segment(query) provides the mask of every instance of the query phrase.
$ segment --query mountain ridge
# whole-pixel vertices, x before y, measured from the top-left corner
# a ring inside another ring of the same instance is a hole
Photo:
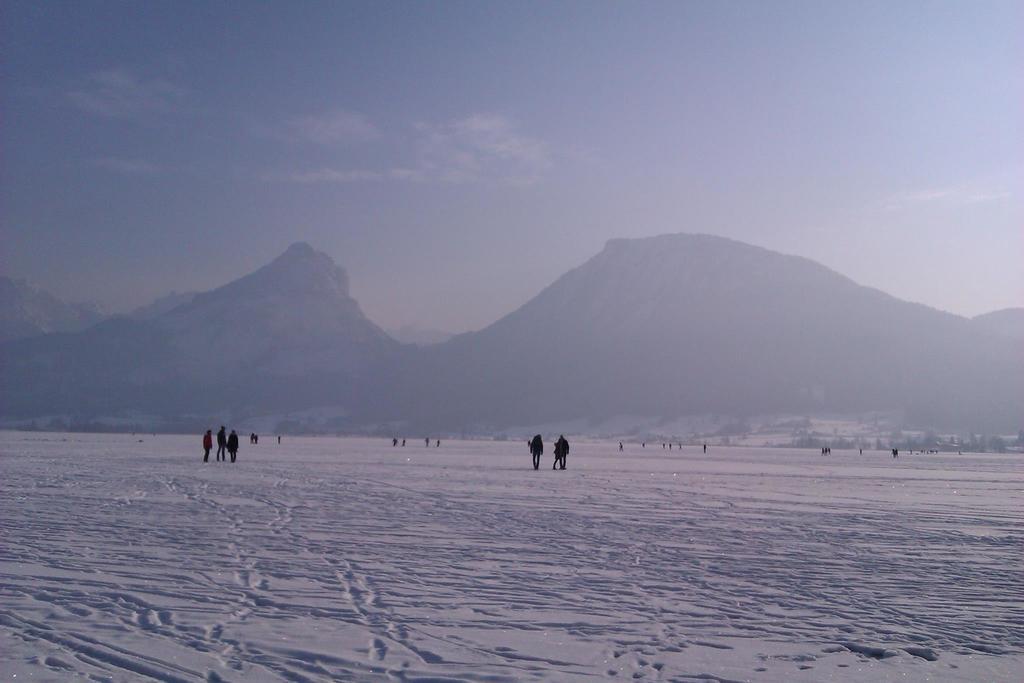
[[[6,344],[2,354],[5,414],[28,416],[50,408],[92,416],[131,411],[170,417],[205,414],[251,416],[334,406],[337,430],[366,431],[393,424],[430,431],[492,432],[508,425],[632,414],[653,416],[839,413],[883,409],[905,415],[909,424],[987,429],[997,425],[1016,431],[1024,414],[1024,369],[1010,340],[985,332],[972,320],[886,295],[811,260],[711,235],[673,234],[647,238],[609,240],[598,254],[563,274],[529,301],[485,328],[424,347],[401,345],[366,317],[350,294],[347,271],[306,243],[296,243],[263,267],[148,319],[109,321],[79,334],[43,336],[27,344]],[[10,391],[20,382],[28,391]]]
[[[402,371],[419,385],[399,411],[425,423],[440,422],[453,429],[498,429],[504,420],[517,424],[620,414],[675,415],[712,412],[734,414],[761,412],[848,411],[883,408],[905,411],[916,420],[941,424],[953,421],[985,422],[982,411],[963,416],[948,397],[935,401],[932,396],[980,390],[972,375],[986,378],[1019,408],[1020,392],[1007,389],[976,345],[988,347],[1008,364],[1007,350],[976,337],[968,319],[900,299],[864,286],[813,261],[714,236],[678,234],[633,240],[609,240],[604,249],[581,266],[571,269],[522,306],[482,330],[461,335],[424,353],[426,370],[413,364]],[[454,388],[441,403],[426,400],[439,377]],[[845,377],[841,369],[849,365],[858,369]],[[998,421],[1011,421],[1005,410]],[[972,398],[987,405],[982,394]]]
[[[48,292],[32,285],[23,280],[0,276],[0,341],[6,341],[55,332],[70,332],[82,330],[106,317],[105,313],[94,303],[68,303]]]

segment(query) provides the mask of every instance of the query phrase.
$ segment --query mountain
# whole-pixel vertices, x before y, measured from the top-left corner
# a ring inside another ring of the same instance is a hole
[[[1018,340],[1024,340],[1024,308],[1007,308],[976,316],[972,320],[976,327],[990,333]]]
[[[6,416],[70,414],[82,419],[123,414],[156,416],[171,419],[212,414],[239,417],[328,406],[343,414],[351,409],[365,373],[401,347],[365,317],[349,293],[347,274],[327,256],[300,242],[257,271],[217,289],[195,295],[191,300],[149,319],[114,318],[78,334],[59,334],[5,344],[0,355],[0,379]]]
[[[1024,416],[1024,358],[1010,342],[980,333],[971,320],[895,298],[857,283],[815,262],[714,236],[681,234],[608,242],[603,251],[578,268],[571,270],[519,309],[479,332],[464,334],[409,359],[388,378],[399,401],[391,415],[427,427],[474,430],[584,418],[603,419],[619,415],[673,416],[703,414],[852,413],[875,410],[899,411],[913,425],[975,429],[1018,429]]]
[[[901,414],[907,427],[1015,433],[1024,422],[1024,359],[1017,340],[992,333],[972,320],[901,300],[859,284],[815,262],[718,237],[680,234],[609,242],[600,253],[558,279],[525,305],[484,329],[429,346],[402,345],[366,318],[350,294],[346,272],[307,244],[295,244],[269,264],[244,277],[151,315],[112,318],[78,333],[49,334],[0,344],[0,412],[8,422],[62,414],[80,422],[103,417],[184,429],[204,428],[218,418],[275,420],[315,415],[323,427],[336,431],[413,430],[424,433],[497,431],[521,425],[595,421],[630,416],[664,419],[711,414],[728,416],[854,414],[879,411]]]
[[[101,321],[106,316],[96,305],[88,303],[69,304],[46,292],[36,288],[23,281],[0,276],[0,342],[54,332],[79,331]]]
[[[196,295],[196,292],[173,292],[158,298],[149,304],[140,307],[129,313],[127,317],[138,320],[148,320],[156,318],[172,310],[177,307],[192,301]]]

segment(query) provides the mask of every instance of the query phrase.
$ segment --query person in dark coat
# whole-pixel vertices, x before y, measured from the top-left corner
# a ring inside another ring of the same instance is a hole
[[[217,433],[217,446],[216,459],[217,461],[226,460],[226,447],[227,443],[226,430],[222,425]]]
[[[529,448],[532,456],[534,469],[538,471],[540,463],[540,459],[544,449],[542,435],[536,434],[529,443]]]
[[[203,442],[204,455],[203,462],[208,462],[208,457],[213,445],[212,434],[212,430],[208,429],[203,437]]]
[[[566,459],[569,449],[569,445],[563,434],[559,438],[556,442],[554,448],[555,460],[553,464],[553,469],[557,469],[566,470]]]
[[[227,440],[226,446],[230,456],[230,460],[233,464],[236,460],[237,454],[239,447],[239,441],[237,433],[233,429]]]

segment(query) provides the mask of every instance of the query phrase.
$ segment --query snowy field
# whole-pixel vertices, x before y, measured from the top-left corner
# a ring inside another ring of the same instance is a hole
[[[243,444],[238,464],[202,463],[198,436],[80,435],[0,432],[0,675],[5,680],[317,681],[322,680],[483,681],[557,680],[864,681],[1020,681],[1024,675],[1024,469],[1019,455],[913,455],[894,461],[888,454],[727,448],[674,450],[573,440],[566,471],[551,472],[550,437],[541,471],[533,472],[525,442],[443,442],[439,450],[413,438],[403,450],[381,440],[314,438]]]

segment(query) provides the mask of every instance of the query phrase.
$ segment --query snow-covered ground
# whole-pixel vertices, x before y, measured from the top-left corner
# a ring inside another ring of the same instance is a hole
[[[551,471],[549,452],[540,471],[533,471],[525,442],[444,441],[435,449],[412,437],[404,449],[378,440],[286,437],[280,446],[268,436],[254,448],[245,437],[237,464],[201,463],[199,437],[0,433],[0,675],[5,680],[375,680],[488,681],[613,679],[759,681],[1019,681],[1024,671],[1024,470],[1019,455],[915,455],[893,460],[888,454],[725,448],[675,450],[574,440],[566,471]]]

